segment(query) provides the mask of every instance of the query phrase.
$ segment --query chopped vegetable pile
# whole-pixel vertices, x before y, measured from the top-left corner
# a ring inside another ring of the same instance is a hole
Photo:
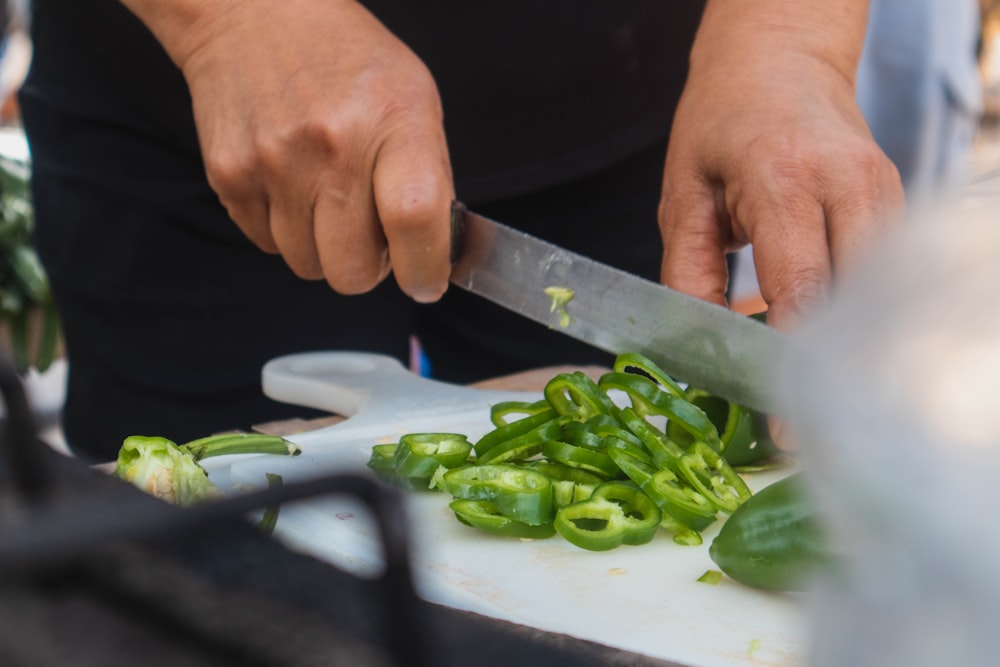
[[[732,465],[754,465],[778,452],[767,436],[763,420],[748,409],[711,396],[697,389],[684,389],[653,362],[638,353],[618,355],[611,370],[595,381],[581,372],[558,374],[548,382],[538,402],[504,402],[492,406],[490,416],[495,428],[473,443],[460,433],[416,433],[403,436],[398,443],[373,446],[368,466],[384,481],[412,490],[443,491],[453,496],[450,506],[461,523],[497,535],[542,539],[558,534],[580,548],[597,551],[650,542],[661,527],[668,529],[677,543],[688,545],[702,544],[701,532],[721,515],[733,513],[751,493]]]

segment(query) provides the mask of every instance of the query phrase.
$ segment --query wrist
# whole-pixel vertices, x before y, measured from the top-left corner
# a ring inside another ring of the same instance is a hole
[[[847,0],[840,2],[825,0],[709,0],[691,54],[691,72],[693,76],[720,67],[735,67],[742,70],[747,66],[777,67],[804,58],[827,66],[853,86],[864,42],[868,12],[868,0]]]
[[[241,0],[166,0],[120,0],[121,3],[141,20],[151,32],[177,66],[182,69],[184,64],[191,54],[201,47],[213,33],[220,29],[231,11]]]

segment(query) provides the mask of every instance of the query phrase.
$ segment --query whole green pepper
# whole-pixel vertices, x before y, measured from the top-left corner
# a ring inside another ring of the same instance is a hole
[[[781,590],[803,590],[833,558],[832,544],[819,518],[817,508],[810,498],[800,472],[796,473],[762,489],[741,505],[727,520],[710,546],[709,555],[722,571],[736,581],[758,589]]]

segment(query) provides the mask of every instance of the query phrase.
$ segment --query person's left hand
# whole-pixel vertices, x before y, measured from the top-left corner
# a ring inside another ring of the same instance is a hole
[[[833,275],[857,259],[881,230],[899,218],[905,201],[897,170],[876,144],[856,104],[852,77],[812,53],[802,51],[797,43],[755,38],[756,50],[739,48],[729,40],[715,48],[704,27],[699,52],[694,53],[690,77],[676,114],[665,170],[660,222],[664,243],[662,282],[686,293],[724,305],[727,285],[726,253],[751,243],[762,297],[768,304],[768,322],[784,330],[824,296]]]

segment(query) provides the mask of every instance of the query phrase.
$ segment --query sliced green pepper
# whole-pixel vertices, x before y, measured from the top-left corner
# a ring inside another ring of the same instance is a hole
[[[767,427],[766,418],[762,414],[708,393],[701,389],[690,388],[687,393],[688,400],[702,409],[717,428],[720,434],[721,447],[720,452],[732,466],[744,466],[754,464],[777,455],[780,451],[771,439]],[[669,437],[683,446],[693,442],[694,437],[676,424],[669,423],[667,432]]]
[[[550,480],[553,487],[553,503],[557,508],[589,498],[595,488],[606,480],[599,476],[585,470],[543,460],[539,460],[525,464],[528,468],[544,473]]]
[[[584,421],[598,414],[609,414],[617,408],[606,393],[589,377],[580,371],[571,373],[561,373],[549,380],[544,389],[544,396],[551,406],[561,415],[569,416],[579,421]]]
[[[683,449],[631,408],[624,408],[619,413],[620,419],[625,423],[629,430],[639,438],[659,468],[670,468],[676,472],[680,471],[680,459],[684,453]]]
[[[480,464],[509,462],[526,460],[542,452],[545,443],[560,436],[561,432],[561,419],[553,418],[539,425],[528,431],[515,436],[505,441],[494,444],[479,454],[477,459]],[[501,427],[501,431],[509,427]]]
[[[550,479],[544,473],[508,464],[501,463],[470,466],[448,471],[442,477],[442,484],[445,490],[457,499],[474,500],[489,500],[496,504],[499,512],[503,515],[530,525],[540,525],[551,521],[553,508],[553,491]]]
[[[664,514],[673,518],[686,528],[695,531],[701,531],[716,520],[716,508],[696,490],[681,480],[669,469],[658,470],[650,460],[631,454],[624,450],[609,450],[609,455],[630,480],[642,489]]]
[[[634,456],[641,458],[649,458],[648,450],[643,447],[635,445],[633,441],[620,438],[609,434],[602,439],[603,450],[614,449],[620,449],[630,453]]]
[[[669,515],[685,526],[696,531],[701,531],[717,519],[717,508],[696,489],[685,483],[672,470],[664,469],[656,472],[641,488],[654,500],[664,513]]]
[[[573,445],[585,447],[592,449],[600,449],[603,447],[602,436],[592,431],[589,426],[589,422],[583,422],[571,420],[562,426],[562,432],[558,439]]]
[[[554,524],[556,530],[568,541],[581,548],[596,551],[610,550],[621,545],[638,545],[647,543],[653,539],[661,521],[661,512],[651,500],[633,483],[621,481],[611,481],[599,485],[589,499],[560,508],[556,513]]]
[[[552,409],[547,400],[542,399],[534,402],[518,401],[506,401],[497,403],[491,406],[490,411],[490,418],[495,427],[501,427],[517,420],[509,419],[510,415],[515,415],[532,416],[550,409]]]
[[[411,491],[429,492],[433,490],[432,479],[437,471],[426,477],[401,477],[395,473],[395,454],[399,445],[396,443],[376,445],[372,447],[370,458],[367,464],[377,478],[383,482]]]
[[[686,526],[672,517],[668,513],[663,513],[660,526],[673,534],[673,541],[679,545],[688,546],[698,546],[704,543],[701,533]]]
[[[685,394],[685,390],[653,361],[638,353],[622,353],[616,357],[613,366],[613,372],[640,374],[645,375],[653,380],[665,390],[682,398]]]
[[[731,467],[722,456],[703,442],[694,442],[680,459],[680,474],[698,490],[706,498],[722,512],[731,513],[752,495],[743,480]]]
[[[486,500],[477,500],[455,499],[449,505],[459,521],[464,524],[487,532],[507,537],[512,537],[526,539],[545,539],[551,537],[555,534],[555,529],[552,523],[546,523],[538,525],[531,525],[512,519],[501,512],[496,503]]]
[[[401,478],[430,478],[441,465],[447,468],[453,468],[466,463],[472,450],[472,445],[464,435],[448,433],[413,433],[402,436],[394,453],[394,473]]]
[[[610,372],[602,376],[598,383],[599,387],[606,392],[615,389],[625,392],[629,397],[635,412],[641,416],[657,415],[665,417],[688,432],[696,439],[703,440],[718,449],[721,445],[717,428],[703,411],[683,397],[664,390],[653,381],[643,375]]]
[[[394,458],[398,443],[391,443],[389,444],[380,444],[372,446],[370,457],[367,466],[376,472],[394,472],[395,468]]]
[[[606,452],[585,447],[577,446],[555,440],[545,443],[542,451],[545,457],[570,467],[582,469],[600,476],[607,480],[616,476],[619,470]]]
[[[528,433],[533,430],[554,421],[559,415],[551,407],[494,429],[483,435],[473,446],[477,456],[480,457],[496,446]]]
[[[617,415],[620,411],[616,410],[611,414],[607,414],[597,415],[589,419],[586,423],[587,430],[599,436],[603,437],[612,436],[625,441],[633,445],[641,450],[644,446],[640,438],[626,428]]]

